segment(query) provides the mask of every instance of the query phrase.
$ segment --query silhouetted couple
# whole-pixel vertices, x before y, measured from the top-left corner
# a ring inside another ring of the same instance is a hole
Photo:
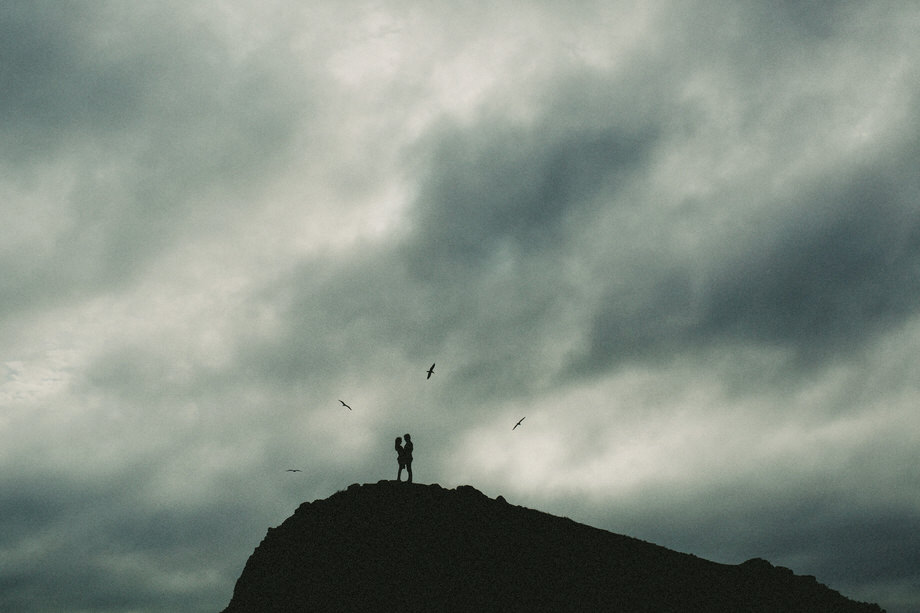
[[[405,441],[405,445],[402,444],[403,438],[398,436],[395,440],[395,450],[397,451],[399,468],[397,476],[397,481],[401,481],[401,475],[404,468],[407,472],[407,483],[412,483],[412,460],[413,444],[409,433],[404,435]]]

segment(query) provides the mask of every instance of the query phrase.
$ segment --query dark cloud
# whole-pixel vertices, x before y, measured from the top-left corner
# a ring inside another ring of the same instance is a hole
[[[87,47],[91,37],[98,7],[56,6],[51,3],[12,2],[5,6],[0,21],[3,36],[0,48],[4,61],[0,76],[0,85],[6,93],[0,103],[4,140],[8,143],[2,155],[5,164],[23,164],[48,155],[78,131],[112,133],[124,127],[132,110],[140,101],[136,75],[125,69],[124,60],[115,50]]]
[[[817,177],[811,187],[799,186],[778,198],[768,197],[765,207],[751,219],[743,235],[720,245],[710,245],[717,255],[702,284],[697,271],[677,259],[658,268],[644,265],[643,270],[652,280],[638,285],[640,293],[626,307],[612,295],[594,320],[591,331],[592,347],[587,359],[591,364],[607,364],[640,356],[655,356],[663,352],[693,351],[696,345],[737,340],[785,347],[809,362],[840,355],[840,351],[859,347],[879,333],[887,331],[912,317],[919,287],[916,279],[920,242],[920,221],[913,206],[913,181],[906,166],[876,163],[841,175]]]
[[[807,195],[795,204],[789,219],[781,223],[781,232],[761,244],[754,244],[731,277],[715,284],[712,303],[703,325],[714,332],[750,336],[760,342],[793,343],[801,352],[831,350],[859,343],[875,331],[897,325],[912,313],[919,289],[915,274],[920,254],[920,220],[912,209],[911,203],[895,191],[896,187],[869,173],[856,173],[839,184]]]
[[[278,2],[248,6],[9,3],[0,10],[1,137],[0,334],[6,353],[0,375],[3,492],[0,496],[0,608],[14,610],[218,610],[266,527],[280,523],[301,502],[395,474],[391,439],[409,430],[416,441],[418,481],[473,485],[522,504],[728,563],[762,556],[865,600],[916,603],[915,455],[918,223],[915,8],[906,5],[693,2],[677,8],[596,4],[579,13],[553,3],[486,11],[378,6],[343,9]]]
[[[577,220],[580,212],[611,203],[620,182],[628,181],[628,173],[643,162],[655,140],[654,135],[637,128],[597,125],[568,129],[558,127],[553,113],[536,125],[516,126],[507,121],[485,119],[482,123],[461,130],[456,127],[439,130],[431,147],[416,155],[424,160],[410,261],[420,276],[435,277],[455,271],[440,268],[445,263],[457,266],[481,270],[491,256],[504,247],[524,258],[540,252],[559,250],[567,224]]]
[[[40,250],[25,246],[20,257],[5,266],[2,294],[7,309],[40,306],[53,298],[98,291],[113,283],[122,283],[183,236],[209,206],[228,216],[241,205],[239,196],[254,193],[266,169],[287,159],[294,129],[306,106],[306,92],[279,79],[273,64],[285,52],[283,43],[244,57],[231,51],[233,43],[212,32],[207,21],[184,18],[166,8],[135,13],[115,4],[61,7],[45,4],[16,3],[3,12],[3,89],[9,93],[0,102],[5,147],[3,161],[17,190],[52,189],[59,208],[48,246]],[[212,204],[214,193],[226,199],[223,205]]]

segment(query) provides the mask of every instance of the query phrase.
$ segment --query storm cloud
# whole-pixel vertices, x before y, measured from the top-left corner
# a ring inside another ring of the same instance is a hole
[[[393,438],[409,431],[416,445],[416,480],[451,487],[464,483],[513,502],[729,564],[760,556],[896,613],[918,608],[918,349],[920,345],[920,221],[919,10],[909,3],[780,2],[601,3],[415,7],[396,2],[325,5],[280,1],[250,4],[8,2],[0,11],[0,347],[0,608],[24,611],[215,611],[227,603],[246,558],[265,533],[306,500],[326,497],[350,484],[394,477]]]

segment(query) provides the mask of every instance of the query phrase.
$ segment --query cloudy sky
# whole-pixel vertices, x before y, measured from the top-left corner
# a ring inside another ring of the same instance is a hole
[[[223,609],[253,547],[303,501],[326,497],[349,485],[396,477],[394,437],[413,433],[416,481],[451,487],[468,483],[489,495],[728,564],[760,556],[896,613],[920,610],[920,8],[913,2],[784,1],[590,2],[156,2],[10,0],[0,13],[0,609],[30,612],[203,612]]]

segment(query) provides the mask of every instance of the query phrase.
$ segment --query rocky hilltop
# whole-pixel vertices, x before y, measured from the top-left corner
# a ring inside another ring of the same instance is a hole
[[[528,611],[571,611],[753,613],[879,613],[879,606],[855,602],[808,577],[756,558],[735,566],[722,564],[508,503],[500,496],[493,500],[468,485],[449,490],[437,486],[382,481],[376,484],[354,485],[323,500],[302,504],[291,517],[269,532],[246,563],[225,613],[300,613],[304,611]]]

